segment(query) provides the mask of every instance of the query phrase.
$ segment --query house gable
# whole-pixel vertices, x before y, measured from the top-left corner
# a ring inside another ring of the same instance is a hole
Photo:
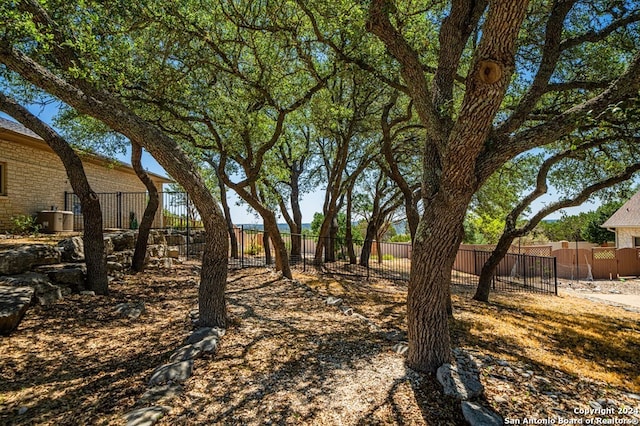
[[[601,226],[604,228],[611,228],[629,227],[640,228],[640,191],[632,197],[606,221]]]

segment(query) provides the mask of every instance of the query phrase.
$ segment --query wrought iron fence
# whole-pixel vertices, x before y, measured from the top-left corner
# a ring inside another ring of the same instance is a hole
[[[408,280],[410,271],[412,248],[410,243],[397,243],[369,241],[347,241],[337,238],[319,238],[314,236],[282,233],[292,270],[314,270],[327,273],[369,278],[374,277],[395,280]],[[180,256],[201,258],[204,247],[204,232],[199,214],[186,193],[178,192],[159,192],[161,206],[154,220],[153,227],[167,230],[167,244],[178,249]],[[496,290],[557,294],[557,270],[555,257],[508,253],[498,267],[492,279],[492,288]],[[101,203],[104,228],[136,229],[148,202],[148,193],[115,192],[98,194]],[[238,249],[234,252],[229,244],[229,267],[236,268],[271,265],[275,263],[275,252],[270,238],[265,238],[264,230],[239,227],[234,231]],[[490,255],[490,251],[462,249],[458,251],[452,274],[452,283],[468,289],[475,288],[483,265]],[[82,214],[78,198],[72,193],[65,193],[65,210],[74,212],[74,230],[82,230]]]
[[[555,257],[537,256],[525,254],[508,253],[498,266],[491,280],[491,289],[503,291],[552,294],[557,294],[557,266]],[[491,254],[491,251],[460,249],[457,254],[452,273],[452,283],[471,290],[477,286],[480,273],[484,264]]]
[[[103,228],[108,229],[137,229],[148,202],[149,197],[147,192],[112,192],[110,193],[98,193],[97,195],[100,201],[103,218]],[[153,227],[163,229],[169,228],[180,229],[195,229],[202,228],[202,222],[197,210],[187,194],[183,192],[159,192],[160,206],[153,221]],[[65,210],[74,212],[74,230],[79,231],[83,229],[83,219],[80,201],[74,193],[65,192]]]
[[[409,275],[411,246],[407,244],[381,243],[372,242],[368,250],[364,241],[354,241],[351,245],[342,239],[320,238],[312,235],[281,233],[286,248],[290,267],[295,270],[312,271],[365,278],[374,277],[401,280],[407,280]],[[238,249],[235,255],[230,251],[230,266],[240,268],[250,266],[266,266],[275,263],[275,251],[271,242],[265,245],[265,235],[262,230],[237,228],[235,233],[238,244]],[[370,252],[368,260],[362,253]]]

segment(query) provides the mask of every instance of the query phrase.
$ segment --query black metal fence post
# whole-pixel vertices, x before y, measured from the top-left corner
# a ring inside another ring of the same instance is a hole
[[[240,225],[240,267],[244,268],[244,225]]]
[[[187,192],[186,195],[186,246],[187,258],[189,257],[190,251],[190,218],[189,211],[190,213],[189,204],[189,196]]]
[[[554,292],[556,296],[558,295],[558,291],[557,268],[557,259],[556,257],[552,257],[553,261],[554,279]]]
[[[117,198],[117,227],[122,230],[122,192],[117,192],[116,196]]]

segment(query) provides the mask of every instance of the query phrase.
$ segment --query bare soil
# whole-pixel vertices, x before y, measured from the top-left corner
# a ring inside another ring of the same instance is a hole
[[[266,268],[230,271],[227,294],[232,322],[215,356],[196,360],[192,377],[184,383],[179,393],[159,403],[173,408],[158,424],[163,425],[237,424],[382,425],[402,424],[465,425],[457,402],[443,395],[433,377],[408,370],[396,345],[405,339],[406,284],[378,280],[358,281],[341,278],[296,275],[295,280],[285,280]],[[157,269],[113,281],[107,298],[73,295],[52,306],[31,308],[16,332],[0,344],[0,424],[27,425],[124,424],[123,414],[145,405],[140,402],[153,369],[164,363],[194,328],[189,315],[197,306],[197,264],[187,262],[169,270]],[[640,315],[570,296],[495,295],[492,304],[478,304],[461,295],[454,295],[455,316],[451,323],[454,344],[472,354],[479,363],[486,397],[479,402],[509,418],[573,415],[573,409],[599,401],[606,406],[640,407],[634,396],[640,391]],[[136,320],[121,316],[115,308],[119,303],[144,301],[147,311]],[[325,301],[328,296],[341,298],[357,315],[347,315]]]

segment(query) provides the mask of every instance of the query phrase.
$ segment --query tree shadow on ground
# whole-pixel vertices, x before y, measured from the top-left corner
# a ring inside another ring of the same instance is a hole
[[[561,312],[544,306],[544,301],[534,304],[512,298],[503,297],[488,304],[472,301],[465,301],[465,311],[470,314],[452,320],[451,327],[454,344],[472,346],[494,356],[507,355],[543,371],[560,371],[574,377],[586,375],[612,383],[624,384],[629,390],[640,391],[640,375],[628,373],[640,370],[640,362],[637,354],[640,347],[640,323],[629,316],[616,317],[613,309],[604,314],[589,310]],[[550,304],[559,300],[549,299]]]

